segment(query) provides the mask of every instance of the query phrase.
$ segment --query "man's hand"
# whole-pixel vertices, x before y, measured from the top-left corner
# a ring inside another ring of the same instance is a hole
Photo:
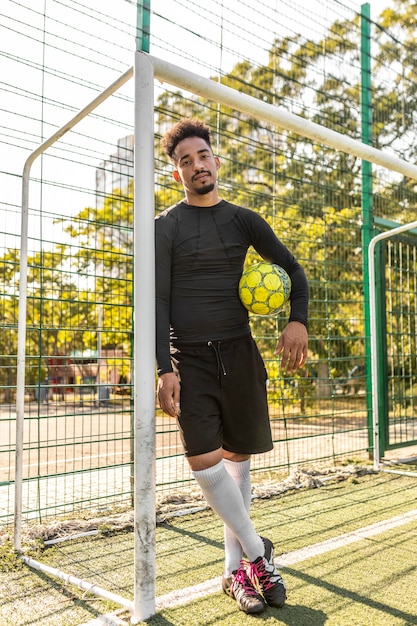
[[[305,363],[307,357],[308,347],[308,335],[306,327],[302,323],[294,321],[295,322],[289,322],[283,331],[280,337],[274,354],[278,355],[282,352],[281,367],[286,371],[293,372],[302,367]]]
[[[158,398],[160,407],[163,411],[165,413],[173,417],[178,417],[180,413],[180,384],[177,375],[172,372],[163,374],[159,377],[158,384]]]

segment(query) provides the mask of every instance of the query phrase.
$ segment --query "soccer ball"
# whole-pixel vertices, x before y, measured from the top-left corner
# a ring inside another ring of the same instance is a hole
[[[265,262],[261,262],[251,266],[243,273],[239,282],[239,295],[242,303],[247,310],[254,314],[267,316],[277,314],[289,298],[291,289],[291,280],[285,270],[278,265]]]

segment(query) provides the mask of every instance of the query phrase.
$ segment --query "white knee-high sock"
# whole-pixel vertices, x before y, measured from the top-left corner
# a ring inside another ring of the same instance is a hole
[[[247,512],[249,513],[251,501],[250,459],[242,462],[235,462],[225,458],[224,463],[227,471],[239,488],[242,495],[244,504]],[[225,523],[224,528],[225,558],[225,576],[227,577],[237,570],[243,555],[242,547],[239,541]]]
[[[247,557],[252,561],[264,554],[264,545],[262,540],[256,532],[250,519],[240,489],[229,474],[222,459],[219,463],[205,470],[193,471],[192,474],[199,485],[208,503],[211,507],[229,528],[239,541]]]

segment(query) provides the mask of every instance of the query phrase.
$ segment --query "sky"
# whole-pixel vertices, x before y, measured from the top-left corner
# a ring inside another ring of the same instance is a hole
[[[337,17],[346,16],[346,9],[359,11],[363,3],[352,0],[331,1],[327,4],[326,0],[260,0],[259,11],[254,15],[253,2],[237,0],[224,0],[223,13],[221,18],[218,10],[212,22],[208,24],[205,31],[201,31],[199,13],[199,4],[195,2],[175,2],[163,0],[150,0],[152,9],[155,14],[151,19],[151,34],[154,28],[154,34],[151,38],[150,54],[164,55],[163,47],[159,48],[158,37],[154,35],[159,31],[160,26],[168,23],[157,19],[159,14],[192,30],[199,30],[207,35],[207,39],[214,37],[213,33],[217,18],[223,20],[225,24],[233,22],[237,27],[234,34],[232,28],[228,28],[227,39],[223,42],[224,46],[222,53],[222,67],[231,68],[238,59],[227,53],[227,49],[242,50],[251,58],[262,51],[259,40],[273,41],[277,24],[276,12],[280,13],[279,27],[283,33],[300,33],[308,38],[317,39],[323,35],[323,25],[330,25]],[[371,18],[375,20],[386,7],[392,5],[392,0],[370,0]],[[205,12],[210,6],[210,1],[201,5]],[[207,46],[207,56],[212,55],[212,50]],[[178,31],[178,36],[184,38],[184,31]],[[187,69],[194,70],[192,61]],[[248,35],[248,31],[252,32],[253,36]],[[196,8],[190,11],[190,6]],[[185,41],[184,49],[188,45]]]
[[[19,206],[21,193],[20,179],[25,159],[39,143],[39,137],[47,138],[98,93],[94,83],[107,86],[133,63],[133,43],[131,33],[116,33],[119,24],[136,18],[133,3],[107,0],[100,3],[100,10],[114,16],[107,26],[96,22],[99,32],[88,33],[91,21],[83,28],[83,10],[79,14],[80,53],[72,55],[65,53],[66,30],[71,16],[63,3],[46,0],[2,0],[3,26],[0,33],[0,50],[7,54],[0,59],[0,76],[3,86],[0,108],[0,127],[9,128],[0,139],[3,145],[0,151],[0,217],[8,230],[18,235],[20,228]],[[200,6],[206,11],[210,9],[210,1],[200,5],[191,0],[151,0],[152,16],[150,53],[185,66],[193,71],[213,74],[213,67],[229,71],[238,60],[259,56],[259,63],[267,60],[268,44],[276,34],[268,20],[268,10],[276,16],[277,7],[282,8],[280,25],[283,31],[305,32],[306,36],[321,36],[327,22],[332,23],[337,6],[359,9],[360,3],[348,0],[331,3],[332,9],[327,16],[326,0],[310,0],[306,6],[303,0],[260,0],[260,9],[254,17],[252,1],[225,0],[223,19],[235,22],[236,29],[230,28],[220,54],[218,43],[220,28],[201,28]],[[58,205],[61,212],[78,211],[94,201],[88,188],[94,188],[95,167],[113,153],[118,139],[131,132],[133,119],[130,85],[120,95],[100,107],[101,117],[111,119],[113,123],[106,123],[93,116],[78,126],[76,138],[69,134],[32,168],[33,179],[44,176],[56,183],[40,188],[35,179],[31,185],[34,208],[41,205],[51,212],[49,224],[52,229],[52,213]],[[44,58],[41,36],[44,23],[42,12],[43,5],[51,12],[55,11],[54,32],[47,33],[52,59]],[[175,30],[174,22],[208,35],[198,39],[198,51],[195,39],[183,40],[185,30]],[[390,0],[370,0],[371,18],[376,19],[382,10],[391,4]],[[39,67],[45,62],[57,70],[45,77],[48,90],[42,90],[39,81],[43,79]],[[58,158],[64,143],[73,155],[65,165]],[[82,48],[91,37],[90,59],[82,57]],[[207,59],[207,68],[192,61],[192,55]],[[29,22],[24,38],[18,36],[22,22]],[[95,0],[84,0],[78,6],[95,7]],[[15,61],[20,54],[28,56],[27,65]],[[66,102],[64,107],[52,102],[51,94],[56,94],[57,101]],[[84,81],[78,80],[80,66],[84,67]],[[62,80],[62,70],[75,79]],[[45,93],[47,97],[30,97],[31,93]],[[163,39],[172,39],[172,49]],[[213,18],[213,24],[220,19],[218,12]],[[118,119],[127,120],[127,124],[117,124]],[[168,26],[169,36],[165,37],[164,29]],[[29,9],[35,9],[27,20]],[[265,40],[265,44],[259,47],[259,40]]]

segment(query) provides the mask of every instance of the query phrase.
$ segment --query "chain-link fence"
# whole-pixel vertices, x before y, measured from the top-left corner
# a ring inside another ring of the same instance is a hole
[[[132,504],[132,359],[134,340],[132,298],[141,281],[133,275],[133,86],[130,81],[41,157],[32,170],[29,209],[25,420],[23,462],[24,519],[41,519],[58,514]],[[198,116],[210,124],[221,161],[220,190],[222,197],[261,213],[305,268],[311,287],[309,362],[298,376],[283,375],[272,352],[288,311],[275,318],[252,317],[253,331],[267,364],[274,451],[253,459],[254,473],[287,472],[295,465],[329,464],[369,458],[372,453],[371,413],[365,244],[375,230],[407,221],[415,203],[415,183],[380,167],[365,172],[359,159],[208,101],[157,83],[155,107],[155,197],[158,212],[183,197],[159,146],[160,137],[180,116]],[[241,91],[414,162],[415,158],[415,68],[411,2],[401,2],[401,10],[374,21],[333,0],[314,3],[239,3],[239,11],[216,0],[208,8],[176,2],[174,14],[168,2],[151,2],[150,52]],[[5,70],[1,173],[3,193],[0,208],[3,217],[1,289],[2,319],[0,385],[0,517],[5,523],[12,520],[14,486],[15,414],[19,291],[21,175],[26,157],[133,63],[134,37],[141,34],[143,5],[122,0],[98,10],[93,2],[48,2],[43,13],[29,3],[8,0],[3,8],[3,58]],[[386,414],[408,433],[394,442],[403,445],[416,438],[413,418],[415,361],[415,243],[411,236],[388,247],[386,298],[398,301],[384,315],[388,330]],[[157,411],[156,423],[157,493],[162,498],[189,488],[190,478],[174,422]],[[363,85],[372,93],[368,109],[364,110]],[[366,39],[371,78],[366,79]]]

